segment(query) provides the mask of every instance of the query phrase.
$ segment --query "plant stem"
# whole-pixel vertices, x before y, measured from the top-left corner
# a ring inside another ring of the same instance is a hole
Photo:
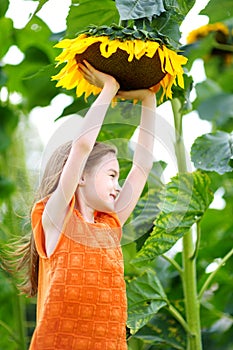
[[[220,50],[229,52],[233,52],[233,46],[228,44],[226,44],[214,43],[214,48],[220,49]]]
[[[187,334],[191,335],[191,332],[187,323],[184,319],[180,313],[175,307],[170,304],[169,304],[167,308],[167,309],[170,313],[181,325],[187,333]]]
[[[225,256],[221,261],[218,266],[208,277],[204,283],[199,293],[199,299],[200,301],[204,293],[207,289],[213,278],[214,278],[218,271],[226,262],[233,254],[233,247]]]
[[[183,271],[180,265],[173,259],[164,254],[161,256],[170,263],[179,273],[182,279],[183,275]]]
[[[190,229],[183,237],[183,250],[182,254],[183,270],[183,279],[182,279],[185,303],[186,321],[188,325],[190,332],[187,336],[187,350],[202,350],[201,334],[200,317],[200,305],[197,293],[196,270],[196,252],[194,256],[193,253],[195,250],[193,240],[193,234]],[[178,169],[179,173],[183,172],[187,172],[187,167],[185,153],[185,149],[183,141],[182,132],[182,116],[180,111],[181,107],[180,101],[176,98],[171,101],[174,117],[174,121],[176,136],[175,134],[176,140],[175,147]]]
[[[199,220],[196,224],[197,239],[196,242],[195,249],[193,253],[191,258],[193,258],[191,259],[197,258],[198,253],[200,244],[201,234],[200,222]]]

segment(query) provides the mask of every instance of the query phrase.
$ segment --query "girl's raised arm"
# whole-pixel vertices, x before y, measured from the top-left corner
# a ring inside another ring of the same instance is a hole
[[[153,155],[155,128],[155,117],[156,101],[155,94],[148,90],[141,90],[129,91],[127,92],[119,91],[117,96],[127,99],[138,99],[142,101],[142,106],[141,119],[139,129],[139,134],[134,154],[132,167],[124,183],[123,187],[117,200],[115,208],[122,225],[125,223],[135,207],[139,199],[147,180],[150,171],[153,165],[154,156]]]
[[[49,230],[49,232],[54,231],[58,235],[61,231],[63,223],[67,210],[69,204],[76,190],[83,172],[88,157],[95,143],[105,117],[108,108],[112,99],[116,94],[119,88],[118,82],[112,77],[93,68],[88,62],[84,61],[85,65],[80,65],[80,70],[87,81],[92,84],[102,88],[102,90],[100,94],[92,105],[84,118],[81,129],[77,131],[77,135],[72,144],[71,150],[61,175],[58,186],[49,199],[46,205],[42,218],[42,222],[45,233]]]

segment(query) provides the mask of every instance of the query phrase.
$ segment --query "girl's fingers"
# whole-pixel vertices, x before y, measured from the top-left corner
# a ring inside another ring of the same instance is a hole
[[[90,71],[94,71],[95,69],[88,61],[84,60],[83,61],[85,65]]]

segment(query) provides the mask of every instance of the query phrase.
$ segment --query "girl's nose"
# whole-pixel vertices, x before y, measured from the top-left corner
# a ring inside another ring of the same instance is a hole
[[[119,184],[120,183],[117,183],[116,188],[116,192],[119,194],[120,193],[122,188],[121,187]]]

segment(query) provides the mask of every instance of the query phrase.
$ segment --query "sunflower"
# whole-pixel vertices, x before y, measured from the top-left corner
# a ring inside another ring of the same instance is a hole
[[[187,37],[187,43],[190,44],[191,44],[205,37],[210,33],[214,32],[227,36],[229,35],[229,30],[227,26],[220,22],[216,22],[218,23],[204,25],[190,32]]]
[[[52,77],[52,80],[58,80],[57,87],[62,87],[68,89],[76,88],[76,94],[79,98],[84,92],[85,100],[92,94],[96,95],[102,90],[90,84],[84,79],[78,69],[79,63],[85,59],[97,69],[114,76],[119,83],[122,90],[128,90],[144,88],[149,88],[156,93],[161,86],[162,90],[161,101],[166,97],[172,99],[172,86],[177,84],[184,89],[183,70],[182,66],[187,62],[187,58],[179,54],[165,45],[159,38],[153,39],[153,32],[150,35],[125,28],[119,30],[119,28],[114,32],[113,28],[105,26],[101,33],[96,30],[90,36],[90,33],[82,33],[73,39],[64,39],[54,46],[64,50],[55,58],[58,62],[57,66],[64,62],[65,65],[58,74]]]
[[[206,58],[207,60],[211,57],[217,56],[221,58],[226,65],[232,65],[233,59],[233,39],[232,41],[233,30],[231,30],[224,24],[220,22],[216,22],[218,23],[204,25],[190,32],[187,38],[187,43],[192,44],[206,37],[210,34],[214,35],[215,42],[212,49],[210,53]]]

